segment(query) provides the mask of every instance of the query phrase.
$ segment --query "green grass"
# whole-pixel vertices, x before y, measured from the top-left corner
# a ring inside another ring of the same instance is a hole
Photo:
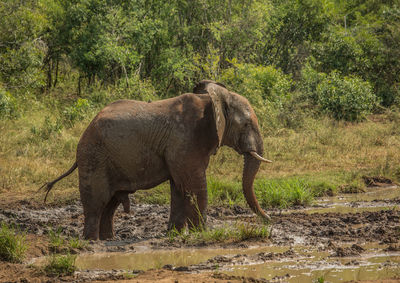
[[[298,205],[304,206],[309,205],[313,201],[314,197],[311,186],[306,182],[299,179],[286,179],[281,180],[257,180],[255,187],[259,188],[256,191],[256,195],[259,202],[262,207],[272,207],[287,208],[291,206]]]
[[[176,241],[191,245],[206,244],[219,243],[234,242],[238,242],[246,240],[253,240],[255,239],[260,240],[265,239],[269,237],[269,226],[265,225],[259,225],[248,223],[235,223],[232,225],[227,225],[220,227],[209,229],[201,227],[189,229],[188,231],[183,230],[181,231],[173,230],[169,232],[169,240],[172,242]]]
[[[15,229],[2,222],[0,230],[0,260],[16,263],[22,262],[25,257],[26,252],[28,247],[25,238],[25,234],[17,233]]]
[[[51,252],[56,253],[64,253],[71,252],[72,249],[76,249],[81,250],[85,248],[88,244],[88,242],[84,240],[79,239],[79,237],[76,237],[66,238],[60,234],[63,232],[61,227],[60,227],[53,229],[49,229],[49,248]]]
[[[73,237],[68,240],[68,246],[73,249],[76,249],[81,250],[88,246],[88,241],[79,239],[79,237]]]
[[[65,250],[64,243],[65,245],[65,240],[63,236],[61,236],[62,228],[58,228],[54,230],[52,229],[49,230],[49,247],[51,251],[56,252],[61,252],[64,248]]]
[[[43,269],[47,276],[58,276],[69,275],[73,274],[76,269],[75,263],[76,257],[77,256],[73,255],[68,254],[66,255],[52,255],[48,260]]]
[[[149,190],[139,191],[135,192],[134,197],[135,201],[141,203],[154,204],[158,204],[160,205],[165,204],[169,204],[170,200],[170,191],[169,182],[166,182],[156,187]]]

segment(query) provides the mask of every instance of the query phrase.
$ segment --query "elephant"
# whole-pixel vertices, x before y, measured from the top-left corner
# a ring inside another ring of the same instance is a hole
[[[47,191],[45,199],[55,183],[70,174],[78,167],[80,196],[84,215],[84,235],[86,239],[99,240],[108,239],[114,237],[113,217],[117,207],[122,203],[125,211],[129,211],[129,203],[128,194],[140,190],[147,190],[169,180],[171,197],[168,229],[182,229],[187,225],[194,227],[205,224],[206,218],[207,194],[206,171],[210,158],[222,146],[229,146],[244,157],[242,187],[245,198],[252,211],[266,220],[270,219],[260,206],[254,192],[253,183],[261,162],[272,162],[263,157],[263,142],[255,112],[246,98],[229,90],[222,84],[208,80],[203,80],[196,85],[193,92],[162,100],[147,102],[131,100],[118,100],[103,108],[91,122],[81,137],[77,147],[75,163],[66,173],[43,186]]]

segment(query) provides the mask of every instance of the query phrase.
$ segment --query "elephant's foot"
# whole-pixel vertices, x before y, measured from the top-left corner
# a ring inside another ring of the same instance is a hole
[[[112,239],[114,236],[114,232],[112,231],[109,231],[105,232],[99,234],[99,239],[101,240],[105,240]]]
[[[89,240],[98,240],[99,238],[99,232],[98,225],[94,226],[90,225],[86,223],[88,221],[85,221],[85,225],[83,235],[84,233],[84,239]]]
[[[185,221],[181,221],[173,222],[170,220],[167,227],[168,231],[174,231],[174,230],[178,231],[182,231],[185,227]]]
[[[99,213],[91,212],[85,212],[84,228],[83,235],[84,233],[84,238],[88,240],[98,240],[99,236],[99,222],[100,218],[98,214]]]

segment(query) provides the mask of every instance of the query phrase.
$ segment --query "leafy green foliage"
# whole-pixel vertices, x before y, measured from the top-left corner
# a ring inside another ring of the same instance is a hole
[[[2,222],[0,230],[0,260],[2,260],[10,262],[14,262],[18,263],[23,261],[27,249],[27,245],[25,241],[25,234],[19,234],[11,227]]]
[[[18,115],[17,107],[17,103],[15,99],[10,93],[5,91],[5,90],[0,88],[0,119],[9,118],[16,118]]]
[[[263,125],[276,129],[293,123],[296,119],[282,119],[287,113],[283,108],[297,104],[298,92],[308,95],[305,91],[311,87],[314,96],[317,88],[310,85],[304,89],[304,68],[311,59],[313,69],[323,76],[338,72],[343,80],[365,90],[365,86],[350,78],[359,78],[369,83],[370,89],[385,107],[399,103],[400,64],[395,63],[400,60],[400,9],[393,1],[379,2],[368,0],[361,6],[358,1],[309,0],[303,1],[246,1],[232,0],[223,5],[211,0],[186,3],[174,1],[108,1],[96,0],[80,1],[46,0],[17,2],[6,0],[0,8],[0,82],[8,93],[15,97],[25,94],[40,94],[53,89],[63,97],[76,93],[90,104],[104,104],[121,97],[146,100],[153,100],[163,97],[173,96],[190,90],[197,81],[206,78],[222,81],[235,91],[246,96],[255,107]],[[82,111],[88,111],[79,101],[74,105],[64,109],[65,122],[69,128],[83,116]],[[342,116],[335,114],[336,119],[359,120],[358,113]],[[365,110],[355,110],[367,113],[371,110],[369,105]],[[326,87],[321,92],[333,93]],[[352,89],[347,96],[355,95]]]
[[[67,127],[72,127],[75,123],[76,122],[81,120],[85,117],[87,112],[90,108],[91,106],[88,100],[86,99],[78,98],[78,99],[72,106],[68,107],[67,106],[63,112],[63,119],[64,125],[65,123]]]
[[[290,78],[279,70],[271,66],[259,66],[252,64],[246,64],[238,63],[236,59],[230,61],[233,66],[227,69],[220,75],[220,80],[226,84],[229,89],[234,89],[234,90],[247,98],[255,110],[261,125],[268,125],[268,127],[278,127],[276,117],[284,104],[291,99],[291,82]]]
[[[333,116],[336,120],[356,121],[360,121],[373,110],[377,103],[377,99],[369,83],[362,80],[356,77],[342,77],[336,72],[331,72],[316,88],[318,104],[322,110]]]

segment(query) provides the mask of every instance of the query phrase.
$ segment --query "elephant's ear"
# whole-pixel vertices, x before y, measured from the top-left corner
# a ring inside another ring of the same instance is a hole
[[[225,130],[226,124],[226,120],[224,110],[224,97],[222,93],[227,92],[226,88],[223,84],[219,83],[209,80],[202,80],[193,88],[193,93],[200,94],[208,94],[210,95],[213,107],[213,112],[216,128],[218,139],[218,146],[221,146],[222,141]]]
[[[209,85],[208,92],[211,98],[212,103],[213,107],[213,111],[216,128],[218,139],[218,146],[221,146],[222,141],[225,130],[226,124],[226,120],[224,112],[224,99],[220,92],[218,91],[218,87],[214,87],[213,85]]]
[[[226,86],[221,83],[210,80],[202,80],[194,87],[193,92],[193,93],[200,94],[204,94],[209,93],[207,89],[211,84],[213,84],[217,85],[226,89]]]

